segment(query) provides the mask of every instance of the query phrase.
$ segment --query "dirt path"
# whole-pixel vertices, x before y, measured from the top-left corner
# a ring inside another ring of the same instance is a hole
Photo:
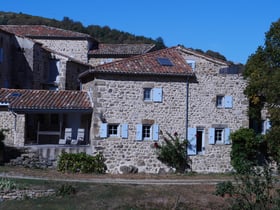
[[[138,174],[122,175],[115,175],[105,174],[101,175],[89,174],[66,174],[58,172],[55,170],[45,169],[47,170],[37,169],[29,169],[18,167],[7,167],[1,168],[0,166],[0,177],[5,178],[27,179],[40,180],[44,180],[77,182],[89,183],[118,184],[125,184],[148,185],[198,185],[202,184],[213,185],[231,179],[231,176],[217,175],[178,175],[174,174],[162,175]]]

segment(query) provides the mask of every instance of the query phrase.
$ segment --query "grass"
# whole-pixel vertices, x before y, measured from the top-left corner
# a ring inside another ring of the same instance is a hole
[[[31,188],[58,189],[63,185],[67,184],[74,188],[76,192],[72,194],[58,195],[43,198],[33,199],[28,199],[20,201],[5,201],[0,204],[0,209],[11,210],[17,209],[26,210],[34,209],[47,210],[65,210],[104,209],[123,210],[152,209],[225,209],[225,204],[223,198],[214,195],[215,186],[205,186],[195,185],[191,186],[161,185],[142,185],[108,184],[99,184],[67,182],[59,182],[31,180],[14,180],[17,184],[25,187],[31,189]]]
[[[116,210],[138,210],[146,209],[151,210],[159,209],[163,210],[168,209],[193,209],[197,210],[201,209],[205,210],[210,209],[226,209],[227,205],[224,198],[214,195],[215,189],[215,185],[200,184],[192,185],[144,185],[122,184],[105,184],[69,182],[69,179],[112,178],[139,179],[166,179],[187,179],[191,180],[202,179],[224,179],[231,178],[231,175],[217,174],[206,175],[202,174],[174,175],[148,175],[140,174],[125,176],[120,175],[116,176],[108,175],[63,174],[54,170],[30,169],[15,167],[5,167],[0,167],[0,173],[8,175],[21,175],[48,178],[48,179],[57,178],[68,180],[67,182],[59,181],[45,181],[34,179],[14,179],[19,189],[53,189],[62,192],[58,195],[44,198],[8,201],[0,202],[0,209],[11,210],[17,209],[24,210],[38,209],[47,210],[80,210],[90,209],[105,210],[109,209]],[[75,193],[67,193],[74,188]]]

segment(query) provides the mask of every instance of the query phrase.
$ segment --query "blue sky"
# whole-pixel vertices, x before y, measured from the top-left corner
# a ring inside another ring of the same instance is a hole
[[[168,47],[175,46],[179,44],[196,49],[211,50],[221,53],[229,60],[239,63],[245,64],[249,56],[256,51],[257,47],[264,44],[265,34],[269,29],[272,23],[276,21],[280,18],[280,0],[208,0],[138,0],[78,0],[49,0],[45,1],[35,0],[0,0],[0,11],[22,13],[60,20],[64,17],[68,17],[76,21],[82,22],[84,26],[91,25],[109,26],[111,28],[154,39],[162,37],[165,43]]]

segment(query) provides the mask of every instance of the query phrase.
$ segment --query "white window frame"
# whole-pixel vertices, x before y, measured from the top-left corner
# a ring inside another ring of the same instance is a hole
[[[143,88],[143,98],[144,102],[157,102],[161,103],[163,100],[163,92],[162,88]]]
[[[191,67],[194,72],[195,69],[195,64],[196,64],[195,60],[186,60],[186,63]]]
[[[218,127],[220,128],[210,128],[209,131],[209,144],[213,144],[211,145],[218,144],[230,144],[230,128],[222,128]]]
[[[99,131],[101,139],[102,138],[111,138],[109,137],[120,138],[127,139],[128,137],[128,124],[110,123],[102,123],[100,127],[100,131]],[[111,132],[113,128],[109,128],[112,126],[117,127],[113,129],[116,131],[118,132],[116,133]]]
[[[120,124],[108,124],[107,135],[109,137],[120,137]],[[112,132],[113,131],[115,132]]]
[[[152,138],[152,125],[150,124],[143,124],[142,131],[142,139],[145,140],[151,140]],[[150,135],[147,135],[148,134]]]
[[[136,140],[139,141],[147,140],[150,141],[158,141],[159,139],[159,125],[157,124],[137,124],[136,127]],[[147,137],[147,130],[149,134]]]

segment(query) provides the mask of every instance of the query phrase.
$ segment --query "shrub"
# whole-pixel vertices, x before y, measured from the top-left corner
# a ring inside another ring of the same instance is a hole
[[[216,186],[215,196],[216,195],[218,195],[224,197],[225,194],[227,194],[231,196],[233,195],[234,191],[234,187],[231,181],[227,181],[219,183]]]
[[[0,190],[3,191],[8,191],[13,190],[18,188],[16,184],[16,183],[9,179],[5,178],[1,178],[0,181]]]
[[[164,142],[161,146],[157,144],[156,146],[158,155],[158,159],[169,166],[175,168],[177,172],[185,172],[186,168],[190,168],[189,162],[190,164],[190,160],[187,154],[187,150],[186,150],[188,142],[185,140],[180,140],[180,139],[177,133],[175,133],[173,137],[171,134],[167,133],[168,137],[168,138],[164,137]]]
[[[231,134],[232,145],[231,158],[231,163],[235,170],[239,173],[245,173],[253,167],[255,166],[264,164],[268,159],[266,142],[264,141],[263,136],[257,135],[255,133],[252,129],[242,128]]]
[[[58,171],[65,172],[70,172],[75,173],[79,172],[84,173],[105,173],[105,172],[107,168],[104,162],[105,162],[104,158],[102,154],[97,154],[96,156],[92,156],[88,155],[85,153],[72,154],[64,152],[60,155],[58,163]]]
[[[56,195],[61,196],[72,195],[76,193],[76,188],[69,184],[62,184],[56,191]]]

